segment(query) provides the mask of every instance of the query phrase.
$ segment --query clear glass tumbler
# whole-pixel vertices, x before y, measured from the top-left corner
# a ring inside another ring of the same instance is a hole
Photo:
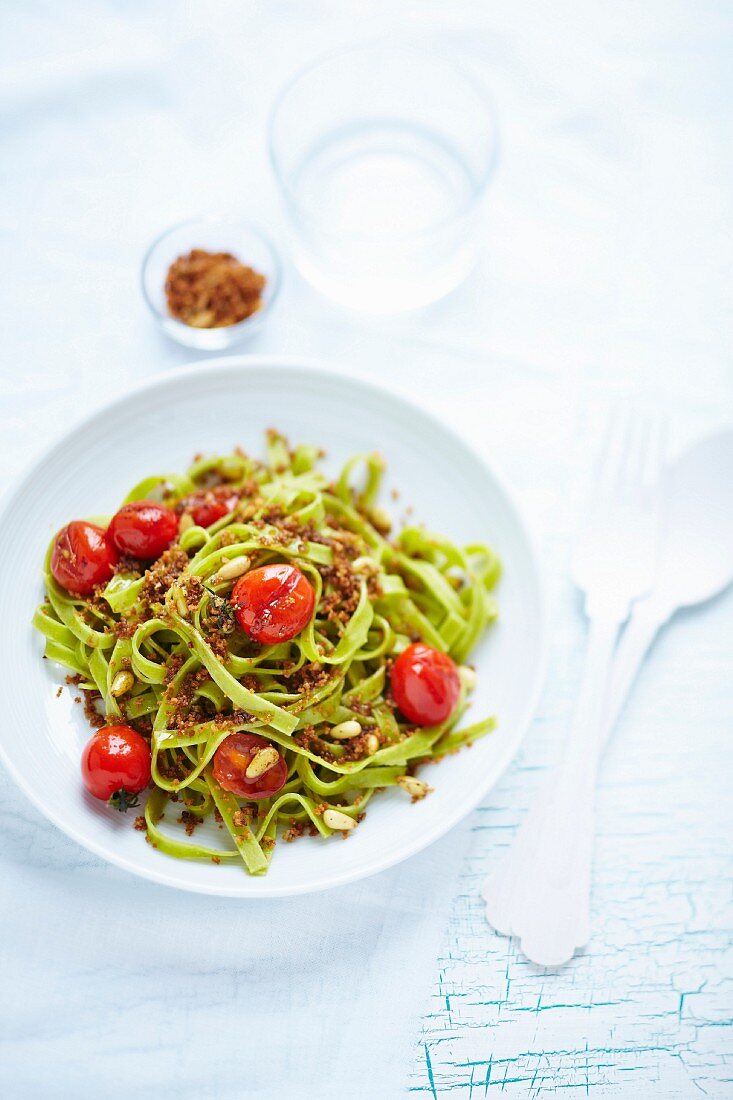
[[[483,196],[497,160],[497,127],[492,105],[481,85],[457,66],[429,52],[387,41],[345,49],[313,63],[294,77],[275,103],[270,122],[270,154],[292,227],[294,260],[307,281],[329,297],[349,307],[375,313],[391,313],[423,305],[445,295],[462,281],[474,262],[479,236],[477,222]]]

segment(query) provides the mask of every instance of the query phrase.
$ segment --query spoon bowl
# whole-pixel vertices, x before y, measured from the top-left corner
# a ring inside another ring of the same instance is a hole
[[[733,430],[726,430],[700,440],[668,467],[661,484],[663,503],[664,529],[660,545],[657,581],[652,598],[660,603],[666,603],[669,615],[678,608],[687,607],[709,600],[721,592],[733,579]]]

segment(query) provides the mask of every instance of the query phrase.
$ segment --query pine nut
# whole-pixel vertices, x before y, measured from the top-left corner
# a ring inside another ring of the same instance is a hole
[[[381,533],[386,533],[390,531],[392,526],[391,516],[380,506],[375,506],[370,510],[369,517],[374,527]]]
[[[323,821],[329,828],[339,831],[349,831],[355,828],[356,824],[354,819],[339,811],[329,808],[324,811],[323,816]]]
[[[232,456],[222,460],[219,465],[219,471],[221,475],[225,480],[232,481],[236,480],[243,476],[245,467],[244,460],[236,456]]]
[[[232,580],[244,574],[250,568],[250,560],[248,556],[243,555],[221,565],[219,569],[212,579],[212,583],[217,584],[223,581]]]
[[[192,515],[189,513],[184,512],[180,517],[179,526],[179,534],[182,534],[194,525],[194,521]]]
[[[369,733],[365,739],[365,748],[368,755],[372,755],[377,752],[380,746],[379,738],[373,733]]]
[[[358,721],[353,719],[344,721],[333,726],[330,732],[331,736],[337,739],[350,739],[359,736],[362,732],[362,727]]]
[[[125,694],[134,686],[135,680],[133,674],[128,671],[120,671],[115,676],[112,682],[110,691],[112,696],[116,698]]]
[[[405,775],[397,778],[396,783],[412,797],[413,801],[421,800],[430,792],[433,790],[428,784],[412,776]]]
[[[256,779],[271,769],[280,760],[280,755],[276,749],[271,746],[267,746],[258,751],[252,758],[245,772],[246,779]]]
[[[178,612],[181,618],[187,618],[189,613],[188,605],[183,592],[178,586],[174,586],[171,590],[173,594],[173,598]]]
[[[459,676],[464,688],[468,692],[472,691],[475,689],[477,682],[477,675],[474,669],[468,666],[459,666]]]
[[[359,573],[377,572],[379,568],[378,564],[371,558],[367,556],[360,556],[353,561],[352,566],[352,571]]]

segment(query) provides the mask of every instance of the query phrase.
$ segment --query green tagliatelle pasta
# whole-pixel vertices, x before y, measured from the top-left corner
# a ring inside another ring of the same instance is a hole
[[[496,555],[484,545],[460,546],[413,525],[388,538],[388,521],[376,503],[384,466],[378,455],[351,458],[334,484],[316,469],[318,450],[304,445],[291,450],[283,436],[270,431],[264,463],[240,453],[196,460],[185,476],[153,476],[136,485],[125,501],[157,498],[182,515],[177,543],[149,568],[122,561],[112,579],[91,598],[74,597],[57,583],[50,570],[51,547],[45,565],[46,599],[35,614],[34,624],[45,636],[45,656],[69,669],[82,690],[91,692],[107,722],[129,724],[151,740],[152,788],[143,813],[148,839],[161,851],[178,858],[242,862],[250,874],[266,872],[280,830],[290,839],[305,829],[325,837],[331,835],[329,808],[357,822],[374,791],[397,784],[418,797],[427,789],[409,778],[417,765],[463,747],[494,727],[491,717],[458,730],[474,677],[470,669],[461,670],[461,697],[447,722],[423,729],[405,722],[389,695],[389,665],[412,642],[419,639],[463,664],[497,609],[491,592],[501,571]],[[247,558],[247,570],[278,561],[296,564],[316,592],[315,614],[293,640],[265,646],[254,643],[237,627],[229,600],[235,571]],[[259,734],[277,748],[287,761],[288,779],[276,796],[250,803],[218,786],[211,765],[218,748],[230,734],[243,731]],[[195,525],[185,507],[191,496],[226,485],[238,499],[232,511],[207,527]],[[195,824],[214,817],[232,841],[224,848],[196,842]],[[331,735],[335,725],[359,721],[363,734],[346,742]],[[160,822],[172,801],[188,828],[163,829]]]

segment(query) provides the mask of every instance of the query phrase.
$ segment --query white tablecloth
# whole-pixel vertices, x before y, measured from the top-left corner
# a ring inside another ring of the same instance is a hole
[[[560,973],[533,968],[483,923],[478,886],[511,837],[560,741],[577,685],[584,626],[564,569],[567,543],[600,427],[611,405],[629,399],[668,410],[677,446],[733,418],[730,354],[731,7],[722,2],[573,3],[395,1],[140,3],[29,1],[0,10],[1,280],[3,306],[0,484],[7,483],[56,434],[100,400],[192,356],[163,340],[146,314],[137,286],[140,254],[162,227],[199,210],[239,209],[287,243],[264,151],[265,116],[275,90],[299,63],[333,45],[396,29],[429,38],[477,69],[493,87],[502,122],[504,148],[481,265],[463,288],[427,312],[388,323],[348,316],[311,292],[290,269],[277,311],[249,349],[327,358],[348,373],[379,379],[440,413],[509,472],[543,541],[552,585],[554,654],[538,719],[515,766],[465,826],[401,868],[339,892],[253,908],[166,891],[105,866],[60,835],[0,775],[0,959],[3,976],[0,1076],[5,1097],[97,1097],[120,1087],[145,1095],[392,1098],[410,1090],[428,1096],[547,1095],[560,1088],[649,1097],[725,1096],[730,1076],[730,816],[732,596],[680,618],[658,641],[606,759],[601,778],[593,939],[586,952]]]

